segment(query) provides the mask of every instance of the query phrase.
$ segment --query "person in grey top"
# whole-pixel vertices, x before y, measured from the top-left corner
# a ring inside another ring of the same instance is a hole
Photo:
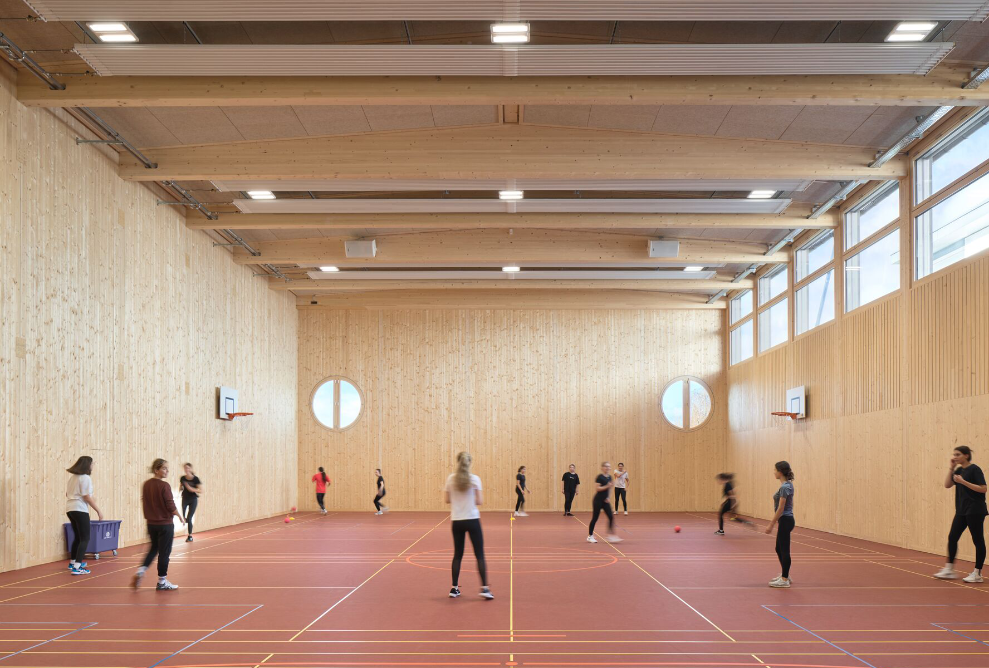
[[[774,476],[781,482],[781,486],[774,495],[774,504],[775,514],[765,532],[771,535],[774,525],[778,525],[776,544],[776,551],[781,567],[781,574],[769,582],[769,586],[776,588],[789,588],[792,583],[789,577],[789,572],[791,564],[790,547],[790,535],[795,526],[793,510],[794,487],[792,482],[794,478],[794,474],[788,462],[780,461],[775,464]]]

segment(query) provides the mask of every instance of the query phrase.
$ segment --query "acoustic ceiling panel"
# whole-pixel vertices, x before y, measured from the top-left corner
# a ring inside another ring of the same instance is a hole
[[[776,181],[754,180],[576,180],[525,179],[509,180],[389,180],[385,179],[365,180],[337,180],[313,179],[308,180],[258,181],[243,180],[233,181],[213,181],[213,185],[221,192],[235,192],[253,190],[266,190],[280,192],[333,192],[398,191],[402,192],[446,190],[453,191],[473,191],[514,189],[540,191],[742,191],[756,190],[803,191],[813,182],[804,180],[784,180]]]
[[[789,199],[560,199],[506,201],[487,199],[288,199],[265,200],[239,199],[233,202],[242,213],[333,213],[344,214],[367,213],[530,213],[548,212],[603,213],[723,213],[777,214],[783,212],[790,203]]]
[[[823,44],[649,44],[521,46],[485,45],[134,45],[78,44],[74,49],[99,75],[186,76],[565,76],[678,75],[927,74],[954,46],[950,43],[827,43]]]
[[[183,21],[380,21],[413,20],[445,21],[482,20],[714,21],[919,20],[984,20],[989,12],[989,4],[984,0],[698,0],[316,0],[284,0],[274,3],[267,0],[84,0],[27,0],[28,4],[45,20]]]

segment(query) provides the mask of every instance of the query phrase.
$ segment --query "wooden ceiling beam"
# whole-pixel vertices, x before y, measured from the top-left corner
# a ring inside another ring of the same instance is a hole
[[[421,267],[476,267],[515,264],[528,267],[631,266],[648,267],[671,263],[710,264],[730,263],[787,262],[787,254],[781,251],[769,256],[765,255],[766,246],[760,244],[697,240],[680,240],[678,256],[650,259],[647,248],[648,237],[618,234],[579,232],[554,232],[543,230],[514,230],[512,234],[501,231],[475,231],[437,232],[377,238],[377,255],[373,258],[347,258],[344,240],[324,237],[251,243],[260,255],[252,255],[242,248],[234,248],[234,259],[238,264],[327,265],[343,267],[396,266]]]
[[[354,294],[316,295],[309,297],[297,297],[296,302],[299,310],[348,309],[366,310],[393,309],[403,310],[408,309],[545,309],[549,310],[572,309],[602,309],[606,310],[629,309],[725,309],[726,302],[721,300],[712,304],[706,303],[706,296],[700,295],[657,294],[639,291],[621,291],[549,290],[522,292],[515,290],[401,290]]]
[[[519,125],[493,125],[489,126],[238,142],[145,150],[145,155],[159,166],[149,169],[128,154],[121,154],[119,175],[128,181],[242,179],[507,179],[530,178],[575,179],[814,179],[839,180],[900,178],[906,174],[906,159],[899,157],[875,169],[867,166],[875,157],[873,149],[851,146],[763,140],[753,140]]]
[[[723,289],[738,289],[753,288],[754,280],[747,279],[734,283],[728,280],[700,279],[639,279],[633,280],[611,279],[574,279],[554,280],[532,279],[520,280],[498,279],[460,280],[398,280],[376,279],[370,280],[328,279],[316,280],[308,279],[288,281],[274,279],[269,282],[270,289],[277,291],[289,291],[301,294],[361,292],[399,290],[513,290],[517,291],[536,290],[633,290],[662,293],[694,290],[714,292]]]
[[[301,229],[339,230],[349,231],[357,229],[442,229],[459,230],[525,228],[586,230],[607,229],[703,228],[724,229],[819,229],[836,227],[838,220],[835,212],[830,211],[816,219],[807,219],[812,207],[804,204],[793,204],[782,214],[680,214],[528,213],[492,213],[472,214],[450,213],[402,214],[255,214],[221,213],[217,220],[208,220],[197,212],[189,212],[186,225],[191,229],[278,230]]]
[[[804,105],[875,106],[982,106],[989,103],[989,88],[963,89],[971,68],[941,65],[927,75],[850,75],[597,77],[199,77],[155,76],[71,77],[64,90],[52,90],[23,70],[18,77],[18,100],[27,106],[56,107],[265,106],[336,105]]]

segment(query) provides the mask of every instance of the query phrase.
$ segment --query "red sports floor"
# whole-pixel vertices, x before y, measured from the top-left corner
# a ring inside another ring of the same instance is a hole
[[[773,591],[766,582],[778,573],[773,538],[729,522],[727,537],[714,536],[713,515],[642,513],[619,517],[622,544],[585,543],[587,514],[572,518],[540,513],[511,522],[508,512],[482,516],[494,602],[476,598],[478,580],[469,546],[461,580],[462,598],[448,599],[451,544],[448,519],[438,513],[332,513],[326,516],[302,513],[288,526],[279,518],[202,533],[194,543],[176,542],[169,578],[182,588],[173,592],[155,592],[153,572],[138,593],[128,586],[144,548],[123,549],[119,557],[90,561],[92,576],[71,577],[63,562],[0,575],[0,666],[98,667],[415,666],[747,666],[781,668],[968,668],[989,666],[989,587],[934,580],[931,575],[944,561],[935,556],[802,529],[794,533],[793,589]]]

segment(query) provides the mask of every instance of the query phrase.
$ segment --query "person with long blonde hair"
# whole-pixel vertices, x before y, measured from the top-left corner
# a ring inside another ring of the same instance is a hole
[[[472,457],[468,452],[461,452],[457,455],[456,470],[447,478],[443,501],[451,506],[451,518],[454,547],[454,554],[452,564],[452,587],[449,594],[451,598],[460,597],[459,578],[467,534],[469,535],[477,562],[482,586],[479,596],[489,600],[494,598],[490,590],[488,583],[480,516],[477,506],[483,505],[482,483],[479,477],[471,473]]]

